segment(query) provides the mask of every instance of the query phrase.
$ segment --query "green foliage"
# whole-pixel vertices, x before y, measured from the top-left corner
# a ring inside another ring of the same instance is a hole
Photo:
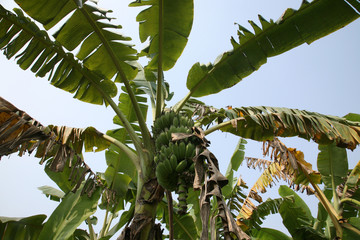
[[[270,22],[259,16],[261,24],[261,28],[251,21],[250,23],[254,30],[254,33],[239,25],[239,43],[232,39],[234,49],[219,56],[213,64],[203,65],[199,63],[194,64],[189,72],[187,80],[187,87],[191,92],[193,97],[198,97],[216,93],[222,90],[233,86],[239,82],[245,77],[258,70],[260,66],[266,63],[268,57],[276,56],[304,43],[310,43],[342,27],[358,18],[358,13],[352,10],[344,0],[316,0],[309,3],[305,0],[299,10],[289,9],[283,14],[279,20],[275,22],[271,20]],[[352,1],[353,6],[360,9],[360,3]],[[328,25],[323,24],[323,19],[327,19]]]
[[[107,79],[111,79],[116,74],[120,74],[120,70],[129,79],[133,79],[137,73],[137,69],[125,62],[132,61],[137,59],[136,55],[137,51],[128,45],[120,42],[123,41],[128,41],[132,39],[108,30],[109,29],[119,29],[121,26],[105,23],[100,20],[111,20],[106,15],[108,12],[97,7],[86,3],[79,7],[74,1],[66,0],[60,2],[56,0],[46,1],[37,1],[36,3],[22,0],[16,0],[20,7],[30,16],[44,25],[45,29],[50,29],[63,19],[67,15],[71,12],[71,15],[57,32],[54,36],[59,43],[70,51],[80,46],[80,49],[77,58],[83,60],[83,64],[89,69],[93,71],[98,72]],[[117,75],[118,81],[122,80],[120,75]]]
[[[180,56],[187,43],[188,37],[191,30],[193,19],[193,0],[179,0],[167,1],[161,0],[159,1],[154,0],[150,1],[137,1],[130,4],[130,6],[149,6],[149,7],[141,11],[138,15],[136,19],[139,23],[139,34],[141,42],[144,42],[149,39],[151,44],[143,50],[142,53],[143,54],[151,59],[147,67],[149,70],[156,70],[158,67],[158,61],[161,61],[161,66],[164,71],[171,69],[175,64],[177,60]],[[161,58],[159,55],[161,51]]]
[[[129,5],[142,8],[138,16],[140,41],[150,44],[139,53],[130,43],[132,39],[116,32],[122,27],[111,23],[110,11],[97,7],[97,1],[63,0],[15,0],[22,10],[16,8],[13,13],[0,6],[0,47],[8,59],[15,57],[20,68],[29,69],[40,77],[48,76],[51,84],[73,94],[75,98],[88,103],[110,105],[116,114],[113,120],[119,127],[102,134],[92,127],[83,129],[51,126],[45,128],[22,111],[0,100],[0,154],[35,152],[35,156],[46,162],[45,171],[61,190],[46,186],[40,188],[45,195],[60,202],[46,223],[44,214],[21,219],[0,218],[0,236],[5,239],[47,239],[108,240],[122,229],[124,238],[149,239],[150,234],[161,240],[163,232],[155,222],[156,218],[173,233],[175,239],[194,239],[211,237],[228,239],[232,233],[247,240],[250,233],[254,239],[275,240],[288,240],[292,238],[274,229],[261,228],[262,221],[266,216],[279,212],[293,239],[320,239],[340,237],[343,230],[343,239],[357,238],[360,227],[357,208],[353,205],[359,203],[360,194],[358,190],[359,166],[355,167],[347,178],[348,168],[345,148],[354,149],[360,142],[360,115],[352,113],[340,118],[294,109],[267,107],[250,107],[219,109],[208,107],[197,99],[189,98],[213,94],[233,86],[265,64],[268,58],[281,54],[304,43],[308,44],[341,28],[359,17],[360,3],[355,0],[315,0],[310,3],[304,1],[298,10],[287,9],[278,21],[268,21],[259,15],[261,27],[249,20],[253,33],[239,25],[238,40],[231,39],[233,49],[220,55],[213,64],[203,65],[196,62],[189,71],[186,85],[191,92],[167,114],[166,104],[172,97],[168,83],[164,81],[163,72],[173,68],[186,46],[194,18],[194,2],[190,0],[138,0]],[[280,152],[273,145],[273,160],[246,197],[242,192],[245,183],[234,177],[244,159],[245,138],[261,141],[273,139],[278,136],[311,139],[320,144],[319,148],[318,167],[326,187],[332,190],[335,208],[331,208],[329,191],[321,192],[316,185],[318,177],[303,158],[289,160],[291,154],[302,153],[297,150]],[[296,184],[312,182],[321,200],[317,219],[313,218],[305,202],[288,187],[280,186],[279,193],[283,198],[269,199],[256,207],[248,198],[262,201],[257,192],[270,185],[280,175]],[[229,163],[225,178],[220,172],[217,159],[207,148],[209,143],[204,136],[219,129],[241,137]],[[107,168],[104,173],[93,173],[84,161],[82,151],[105,151]],[[107,211],[101,232],[97,236],[92,228],[91,217],[98,207]],[[235,223],[234,216],[242,210],[241,204],[250,204],[249,219],[238,221],[238,225],[247,223],[246,235]],[[168,208],[163,189],[176,190],[179,206]],[[154,125],[151,133],[145,122],[151,101]],[[144,56],[150,60],[145,68],[135,61]],[[87,219],[90,233],[76,228]],[[123,210],[116,225],[110,228],[119,211]],[[124,84],[119,95],[115,83]],[[118,95],[118,104],[112,100]],[[347,218],[342,224],[340,216]],[[337,187],[341,193],[335,196]],[[49,30],[55,33],[48,36]]]
[[[182,215],[182,216],[175,213],[174,212],[173,219],[174,235],[174,239],[176,239],[193,240],[198,239],[198,232],[195,225],[194,220],[190,215]],[[168,210],[167,205],[163,203],[162,202],[161,205],[163,210],[163,214],[165,218],[165,223],[169,226]]]
[[[36,215],[31,217],[23,218],[12,218],[0,217],[0,235],[2,240],[23,239],[28,239],[33,240],[37,239],[41,231],[43,226],[43,222],[46,218],[46,215]]]
[[[94,191],[90,197],[87,194],[83,195],[82,192],[84,185],[74,193],[70,191],[63,200],[54,211],[45,224],[39,236],[38,240],[47,239],[66,239],[70,237],[81,223],[95,212],[97,207],[97,203],[99,199],[101,191],[99,187]]]
[[[318,113],[295,109],[271,107],[260,106],[258,107],[247,107],[233,108],[229,110],[223,109],[216,110],[212,107],[212,112],[210,112],[201,119],[202,124],[206,125],[215,121],[219,123],[230,119],[231,121],[217,129],[225,132],[229,132],[235,135],[260,141],[270,140],[277,136],[282,137],[289,137],[298,136],[305,139],[311,139],[320,144],[329,144],[335,142],[340,147],[346,147],[353,150],[360,141],[360,123],[356,122],[348,121],[344,118],[323,115]]]
[[[66,53],[58,43],[51,41],[47,33],[39,29],[35,24],[25,17],[20,10],[15,10],[17,15],[6,10],[0,5],[0,19],[2,20],[0,26],[2,30],[0,36],[0,48],[4,48],[5,53],[8,58],[12,57],[25,46],[24,51],[17,55],[18,59],[17,62],[23,70],[30,68],[38,76],[43,77],[50,72],[49,78],[50,82],[55,86],[71,93],[75,93],[74,97],[83,101],[95,104],[103,104],[105,101],[104,97],[99,93],[99,89],[107,95],[112,97],[116,96],[117,90],[116,86],[112,81],[105,79],[97,74],[90,71],[79,63],[71,54]]]
[[[227,169],[225,176],[229,181],[227,185],[222,188],[222,192],[225,197],[229,197],[231,193],[233,190],[236,180],[236,178],[234,178],[234,172],[236,172],[244,159],[245,151],[245,145],[247,142],[244,138],[240,138],[238,143],[232,156]]]
[[[344,229],[343,238],[344,240],[348,240],[357,239],[359,238],[359,234],[355,233],[355,232],[350,230],[346,228]],[[351,217],[348,222],[351,226],[358,230],[360,230],[360,219],[357,217]]]
[[[249,227],[253,228],[254,227],[257,229],[261,229],[261,225],[266,217],[272,214],[280,213],[279,212],[280,206],[287,200],[287,204],[291,205],[294,201],[293,197],[291,196],[286,196],[286,197],[274,199],[269,198],[266,201],[259,204],[256,209],[253,210],[251,217],[246,223]]]
[[[322,176],[322,180],[327,188],[332,189],[336,189],[336,185],[337,186],[343,183],[343,179],[347,176],[348,168],[348,162],[347,158],[346,149],[337,147],[333,144],[331,145],[319,145],[320,154],[318,154],[317,163],[318,170]]]
[[[294,203],[288,202],[283,202],[280,207],[279,211],[281,216],[283,220],[283,223],[286,227],[292,236],[294,240],[311,239],[325,239],[322,233],[317,231],[312,228],[314,220],[311,214],[310,210],[304,201],[292,190],[286,186],[280,186],[279,191],[280,196],[285,197],[293,195],[294,199]]]
[[[277,230],[273,229],[265,228],[263,228],[258,231],[254,231],[256,232],[253,237],[252,239],[257,240],[290,240],[293,239],[289,237],[285,234]]]

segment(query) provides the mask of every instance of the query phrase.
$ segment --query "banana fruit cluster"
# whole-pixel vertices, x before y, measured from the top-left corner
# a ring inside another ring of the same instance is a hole
[[[173,133],[183,133],[188,134],[192,133],[192,127],[194,126],[194,122],[189,118],[185,116],[182,116],[171,111],[165,113],[154,122],[153,131],[155,141],[155,145],[157,153],[154,159],[156,166],[156,174],[158,182],[161,186],[170,191],[175,191],[178,195],[180,213],[185,213],[187,206],[186,200],[188,187],[192,187],[192,182],[194,175],[194,163],[192,159],[195,155],[196,145],[191,140],[191,138],[187,138],[173,142],[171,135]]]

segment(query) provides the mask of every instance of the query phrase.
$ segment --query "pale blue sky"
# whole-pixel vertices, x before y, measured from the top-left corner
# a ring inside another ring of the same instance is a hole
[[[304,109],[331,115],[342,116],[350,112],[360,113],[359,98],[360,20],[357,20],[343,29],[309,45],[302,45],[280,56],[272,58],[256,72],[232,88],[216,94],[199,99],[218,108],[228,106],[256,106],[260,105]],[[172,91],[176,91],[172,105],[182,98],[187,92],[185,83],[188,71],[195,62],[207,63],[214,61],[217,56],[223,52],[231,49],[230,36],[236,37],[237,26],[234,21],[250,29],[247,19],[257,22],[257,15],[260,14],[267,19],[271,18],[275,20],[289,7],[299,8],[301,0],[250,0],[217,0],[197,0],[195,4],[195,15],[193,28],[185,51],[173,69],[165,73],[165,79],[170,83]],[[45,125],[50,124],[78,127],[93,126],[102,131],[113,128],[112,121],[113,114],[112,109],[88,104],[72,99],[71,94],[55,88],[44,79],[34,77],[33,72],[21,70],[15,63],[13,59],[9,61],[1,53],[0,58],[0,68],[3,77],[0,91],[0,95]],[[0,187],[2,194],[0,201],[0,216],[22,217],[42,213],[49,215],[57,204],[47,199],[36,188],[43,185],[55,185],[49,180],[36,159],[12,157],[3,157],[0,163]],[[116,23],[123,25],[122,33],[133,38],[133,43],[138,45],[137,24],[134,19],[139,9],[126,7],[130,1],[120,1],[100,0],[98,6],[114,10],[113,17],[117,18]],[[237,138],[229,134],[216,133],[208,137],[212,144],[210,149],[219,159],[223,172],[237,142]],[[293,139],[283,140],[290,147],[294,147],[305,152],[305,159],[316,166],[317,147],[316,143]],[[86,154],[86,162],[96,171],[104,171],[106,167],[103,154]],[[251,188],[260,171],[249,170],[243,165],[239,173]],[[262,157],[261,144],[250,141],[246,148],[246,156]],[[283,229],[280,217],[272,217],[265,224],[274,228]],[[360,158],[360,150],[349,153],[349,161],[352,167]],[[306,201],[316,209],[317,201],[314,197],[305,197]],[[9,9],[14,6],[12,1],[4,0],[2,4]],[[274,186],[270,196],[276,197],[277,186]]]

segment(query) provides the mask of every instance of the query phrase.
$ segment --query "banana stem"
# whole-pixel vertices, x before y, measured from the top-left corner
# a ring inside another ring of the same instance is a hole
[[[158,46],[158,60],[157,58],[158,64],[157,69],[158,77],[157,82],[156,103],[156,111],[155,118],[157,118],[160,116],[162,109],[164,99],[163,98],[162,93],[163,73],[162,67],[163,59],[163,0],[159,0],[159,20],[158,18],[159,25],[159,30],[158,37],[159,41]]]
[[[345,202],[350,202],[355,204],[359,206],[360,206],[360,201],[358,201],[354,199],[348,198],[344,198],[343,200],[342,198],[340,202],[341,204]]]
[[[301,163],[298,162],[299,169],[302,171],[308,180],[314,188],[316,192],[316,195],[321,203],[324,207],[328,213],[333,223],[336,230],[336,235],[339,237],[343,236],[342,235],[342,228],[340,224],[339,223],[340,218],[338,215],[338,214],[332,205],[328,200],[324,194],[321,190],[311,179],[308,173],[303,168],[301,164]]]
[[[204,131],[204,134],[207,135],[217,130],[219,130],[229,125],[231,125],[234,120],[238,121],[240,120],[244,120],[243,116],[238,118],[234,119],[224,122],[223,122],[212,127]]]
[[[107,226],[108,214],[109,210],[108,209],[109,204],[108,203],[104,219],[103,225],[99,235],[99,238],[103,237],[103,235],[104,237],[106,233],[105,230]]]
[[[97,238],[92,225],[91,222],[90,218],[88,216],[87,220],[87,224],[89,229],[90,240],[96,240]]]

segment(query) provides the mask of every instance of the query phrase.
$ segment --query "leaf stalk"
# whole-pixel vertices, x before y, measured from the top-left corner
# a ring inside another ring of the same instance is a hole
[[[97,35],[100,39],[113,62],[120,75],[121,80],[122,80],[129,95],[135,111],[139,124],[144,141],[145,145],[150,146],[151,146],[151,138],[150,133],[147,127],[144,117],[141,112],[140,107],[133,92],[128,79],[127,78],[121,67],[119,62],[113,50],[101,30],[95,23],[95,22],[91,17],[85,8],[79,8],[88,21],[89,23],[97,34]]]
[[[163,29],[163,0],[159,0],[159,20],[158,18],[159,24],[159,31],[158,35],[159,39],[158,48],[158,53],[157,70],[158,76],[157,83],[156,102],[156,110],[155,119],[159,117],[161,114],[162,108],[164,101],[162,94],[163,73],[162,67],[163,57]]]

